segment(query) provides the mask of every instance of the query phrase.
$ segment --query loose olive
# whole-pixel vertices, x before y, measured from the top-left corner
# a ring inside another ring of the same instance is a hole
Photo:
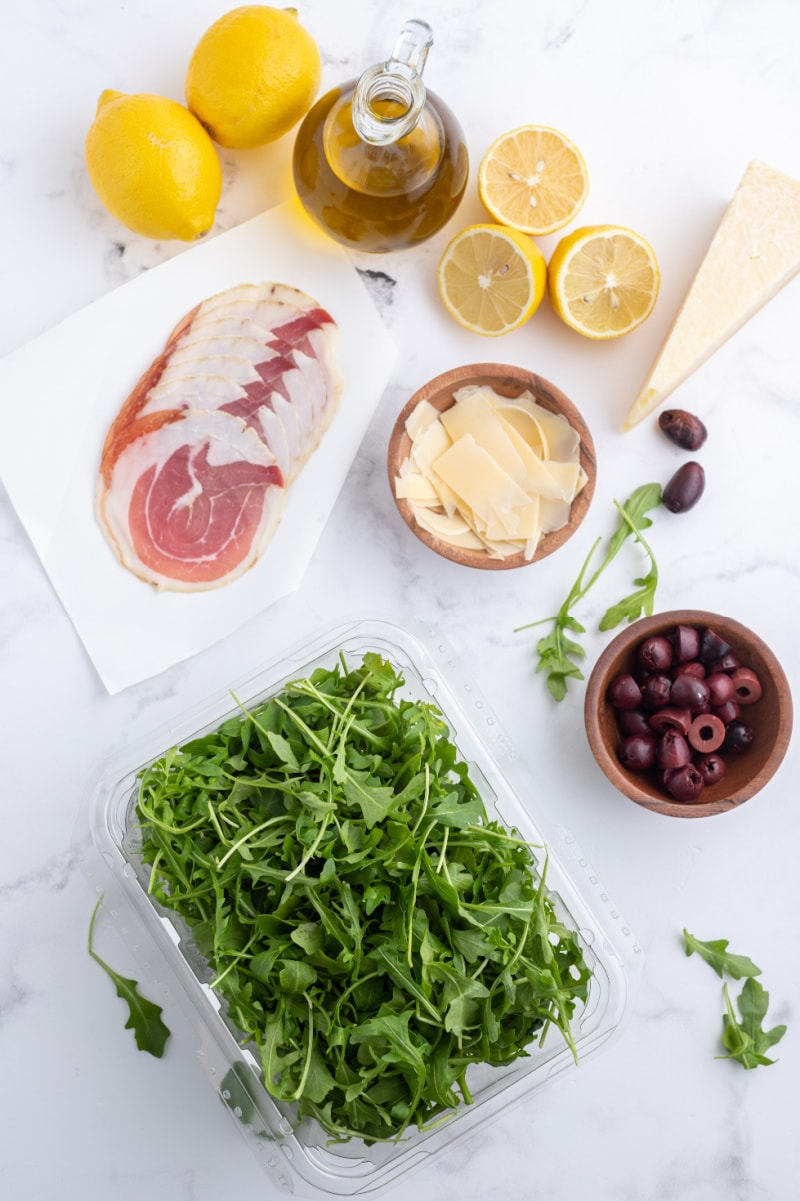
[[[687,411],[680,409],[664,411],[659,418],[659,427],[672,442],[686,450],[695,451],[703,445],[707,437],[707,429],[700,419]]]
[[[690,461],[679,468],[664,488],[662,494],[662,502],[669,511],[676,514],[685,512],[693,508],[702,495],[705,487],[705,474],[701,465],[695,461]]]

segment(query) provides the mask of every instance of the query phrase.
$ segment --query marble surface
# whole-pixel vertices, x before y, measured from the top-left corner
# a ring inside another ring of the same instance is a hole
[[[170,997],[163,1004],[175,1036],[161,1062],[137,1052],[112,988],[85,952],[93,896],[72,845],[85,787],[105,759],[323,625],[359,611],[442,630],[528,766],[528,804],[545,833],[570,829],[645,948],[645,969],[622,1036],[609,1049],[427,1165],[389,1194],[396,1197],[570,1201],[789,1201],[798,1195],[800,1152],[795,1134],[800,978],[795,950],[800,913],[797,739],[772,784],[739,811],[706,820],[664,820],[621,799],[598,771],[583,736],[581,684],[557,707],[535,673],[535,634],[514,628],[557,609],[592,541],[613,528],[613,503],[647,480],[666,481],[683,458],[648,422],[625,436],[617,431],[731,194],[751,157],[800,178],[799,14],[791,0],[755,3],[516,0],[435,0],[407,15],[358,0],[302,0],[300,15],[323,49],[325,86],[350,77],[389,51],[403,15],[427,17],[437,36],[425,75],[464,122],[473,164],[467,196],[450,228],[419,249],[377,258],[352,255],[399,350],[398,361],[300,589],[203,653],[112,698],[107,695],[0,485],[0,741],[3,751],[0,854],[0,1061],[3,1065],[0,1194],[11,1200],[218,1201],[237,1195],[278,1197],[198,1072],[192,1039]],[[138,239],[103,212],[86,178],[81,145],[102,88],[180,96],[185,65],[199,35],[225,8],[210,1],[14,0],[5,8],[0,179],[5,304],[0,351],[6,353],[128,280],[188,248]],[[385,475],[385,447],[395,416],[409,395],[434,373],[477,360],[526,363],[558,384],[579,405],[593,432],[600,464],[596,496],[581,534],[550,560],[516,572],[471,572],[438,559],[411,537],[394,510]],[[700,607],[725,612],[754,627],[780,657],[795,693],[800,679],[798,540],[798,282],[785,289],[682,388],[674,401],[701,414],[711,432],[702,456],[709,484],[700,506],[680,518],[659,514],[651,531],[661,570],[656,608]],[[592,187],[581,220],[632,225],[652,241],[664,272],[660,297],[649,323],[619,343],[591,345],[564,328],[545,304],[526,328],[493,343],[468,335],[441,312],[434,271],[449,232],[482,216],[474,182],[478,160],[495,135],[527,120],[559,127],[583,148]],[[702,938],[725,938],[762,966],[771,1022],[789,1024],[774,1066],[750,1072],[718,1059],[721,1008],[718,978],[680,948],[684,925]],[[291,135],[261,152],[222,154],[225,182],[215,235],[291,195]],[[135,975],[135,960],[107,915],[100,916],[96,947],[120,970]],[[58,365],[49,363],[24,396],[0,396],[0,403],[30,406],[32,437],[48,437],[36,420],[37,391],[58,387]],[[608,640],[595,626],[610,597],[600,588],[582,609],[589,667]]]

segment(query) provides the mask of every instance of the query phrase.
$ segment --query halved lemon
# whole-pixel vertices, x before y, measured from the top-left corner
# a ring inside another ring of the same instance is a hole
[[[480,199],[490,214],[500,223],[533,235],[545,235],[560,229],[574,219],[588,195],[588,175],[584,159],[577,147],[559,131],[546,126],[526,125],[503,134],[490,145],[479,166],[478,185]]]
[[[643,323],[655,307],[660,283],[660,272],[654,249],[641,235],[625,227],[606,225],[581,227],[560,240],[548,264],[548,289],[552,306],[565,323],[584,336],[594,339],[609,339],[624,335]]]
[[[491,224],[476,224],[465,228],[453,238],[444,251],[438,267],[438,286],[445,308],[466,328],[481,335],[498,336],[516,329],[529,319],[541,302],[546,289],[546,261],[541,251],[530,238],[514,230]]]

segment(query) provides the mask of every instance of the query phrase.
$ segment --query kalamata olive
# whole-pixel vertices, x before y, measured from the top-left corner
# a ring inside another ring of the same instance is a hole
[[[689,763],[668,774],[666,785],[671,796],[677,801],[686,803],[695,802],[703,791],[704,781],[701,774],[693,764]]]
[[[670,667],[673,661],[673,647],[666,637],[654,636],[644,640],[638,647],[637,655],[640,665],[650,672],[661,672]]]
[[[729,678],[732,684],[736,702],[746,705],[754,703],[762,696],[762,689],[760,681],[755,672],[748,668],[740,667],[735,669]]]
[[[731,677],[724,672],[716,671],[705,677],[710,694],[711,707],[721,705],[734,698],[734,686]]]
[[[670,705],[657,710],[648,718],[650,729],[658,734],[663,734],[669,729],[673,729],[686,736],[692,723],[692,715],[690,709],[680,709]]]
[[[694,765],[702,777],[706,786],[716,783],[724,777],[726,770],[725,762],[721,756],[713,752],[699,755],[694,761]]]
[[[650,710],[657,709],[669,703],[672,684],[670,676],[663,673],[648,676],[642,689],[642,703],[645,708]]]
[[[696,716],[693,720],[687,735],[687,739],[691,747],[700,752],[709,752],[716,751],[723,744],[726,734],[725,724],[717,717],[709,713]]]
[[[689,762],[691,758],[691,751],[688,743],[682,734],[673,729],[668,729],[661,737],[656,749],[656,761],[659,767],[664,769],[681,767]]]
[[[738,719],[731,722],[727,727],[723,750],[737,754],[746,751],[752,744],[754,736],[753,729],[742,720]]]
[[[656,741],[654,737],[635,734],[624,739],[619,748],[619,758],[623,766],[633,771],[645,771],[654,766],[656,751]]]
[[[701,465],[695,461],[690,461],[679,468],[672,477],[664,488],[662,494],[662,502],[669,511],[676,514],[685,512],[693,508],[702,495],[705,485],[705,474]]]
[[[680,409],[664,411],[659,418],[659,427],[672,442],[684,449],[694,451],[700,448],[707,439],[707,429],[700,419],[687,411]]]
[[[702,707],[708,703],[710,695],[709,687],[704,679],[699,679],[690,675],[684,674],[677,677],[672,683],[670,699],[671,703],[680,708],[690,708],[693,712],[702,711]]]
[[[699,659],[707,665],[712,664],[719,669],[719,662],[722,658],[731,652],[731,646],[711,628],[705,627],[700,636]]]
[[[630,673],[621,673],[611,680],[608,690],[608,699],[613,706],[618,709],[633,709],[639,706],[642,700],[642,692],[636,681]]]
[[[731,650],[724,654],[717,660],[710,665],[711,669],[716,672],[732,672],[742,665],[738,658]]]
[[[679,663],[692,661],[698,657],[700,648],[700,637],[699,632],[695,627],[683,624],[678,624],[673,631],[672,638],[676,657]]]
[[[679,663],[671,670],[674,678],[685,674],[700,679],[704,679],[706,675],[706,668],[701,662],[694,660],[695,661]]]
[[[616,716],[618,729],[623,736],[638,735],[651,736],[652,730],[646,714],[639,708],[629,710],[618,710]]]
[[[741,715],[741,710],[739,705],[734,699],[717,706],[712,706],[711,712],[727,725],[739,718]]]

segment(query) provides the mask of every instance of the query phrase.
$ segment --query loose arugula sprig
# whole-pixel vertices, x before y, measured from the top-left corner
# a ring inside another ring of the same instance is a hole
[[[684,947],[687,957],[694,953],[699,954],[715,971],[721,978],[726,974],[735,979],[760,975],[762,971],[748,957],[730,953],[727,949],[730,941],[725,939],[705,941],[696,938],[684,928],[683,933]]]
[[[400,1137],[409,1126],[426,1126],[471,1097],[466,1077],[470,1063],[504,1065],[528,1054],[531,1042],[554,1026],[575,1054],[569,1019],[588,992],[590,974],[576,934],[559,920],[529,846],[486,815],[484,804],[437,708],[399,695],[404,678],[377,654],[367,654],[357,668],[341,662],[286,685],[280,693],[155,761],[142,775],[137,805],[152,896],[185,919],[231,1022],[259,1051],[266,1088],[281,1102],[295,1104],[300,1117],[314,1117],[336,1141],[358,1136],[369,1142]]]
[[[783,1037],[786,1031],[786,1025],[778,1025],[767,1031],[762,1027],[769,1003],[769,994],[754,978],[748,977],[737,1000],[742,1021],[738,1021],[732,1005],[727,983],[723,987],[726,1012],[723,1016],[722,1042],[729,1055],[717,1057],[735,1059],[747,1070],[762,1066],[771,1065],[776,1061],[767,1057],[766,1052]]]
[[[650,527],[653,521],[645,515],[661,503],[662,491],[659,483],[642,485],[634,491],[623,506],[614,501],[621,518],[619,526],[609,541],[605,555],[590,577],[585,579],[590,564],[602,540],[598,538],[592,546],[568,595],[555,615],[516,628],[515,633],[548,622],[553,622],[553,630],[537,643],[538,663],[537,672],[547,672],[547,687],[556,701],[565,699],[569,678],[582,680],[584,676],[575,659],[585,657],[585,650],[569,634],[585,634],[585,628],[572,614],[572,610],[587,594],[618,553],[625,541],[632,535],[642,547],[650,560],[650,568],[646,575],[635,579],[636,590],[608,609],[598,625],[601,631],[612,629],[625,619],[632,622],[642,615],[652,615],[658,579],[658,570],[655,556],[642,535],[642,531]]]
[[[88,952],[92,959],[103,969],[113,982],[118,996],[129,1006],[129,1017],[124,1029],[133,1029],[138,1048],[151,1054],[157,1058],[162,1056],[170,1031],[161,1018],[162,1009],[139,994],[137,981],[123,977],[111,968],[93,949],[93,935],[96,918],[102,901],[98,900],[91,916],[88,935]]]
[[[750,958],[728,952],[728,940],[698,940],[684,928],[683,933],[684,947],[687,957],[696,952],[723,978],[726,974],[736,980],[746,978],[737,1002],[742,1021],[737,1020],[727,982],[723,983],[724,1009],[721,1042],[729,1054],[717,1058],[736,1059],[746,1070],[775,1063],[765,1053],[782,1038],[786,1030],[786,1025],[778,1025],[767,1031],[762,1027],[769,1005],[769,994],[755,978],[762,971]]]

